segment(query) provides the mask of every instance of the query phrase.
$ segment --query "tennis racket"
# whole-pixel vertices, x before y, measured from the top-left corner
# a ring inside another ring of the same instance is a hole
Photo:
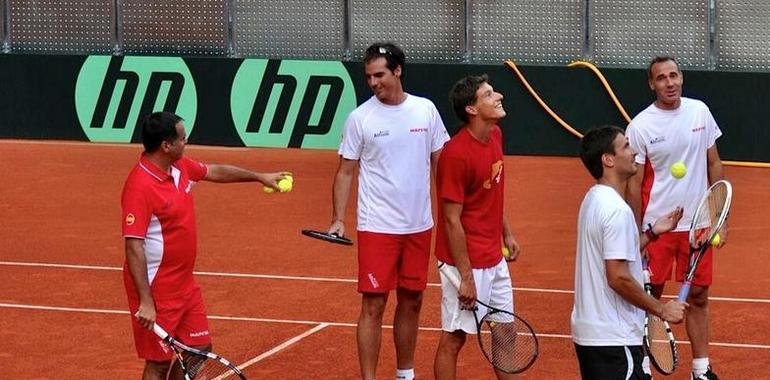
[[[240,370],[227,360],[216,354],[196,349],[188,346],[178,341],[172,337],[163,329],[159,325],[154,324],[153,329],[154,333],[160,337],[175,353],[181,368],[185,375],[185,380],[247,380]]]
[[[511,374],[521,373],[531,367],[537,358],[539,351],[538,340],[536,334],[527,322],[513,313],[495,308],[477,300],[475,301],[487,309],[486,313],[480,320],[477,311],[474,307],[473,312],[477,327],[477,336],[480,347],[487,360],[497,369],[503,372]],[[439,261],[438,268],[441,274],[459,290],[460,284],[460,277],[444,263]]]
[[[329,242],[348,246],[353,245],[353,242],[349,239],[343,236],[326,232],[324,232],[313,230],[305,229],[300,232],[304,235],[313,238],[318,239]]]
[[[732,192],[732,185],[727,180],[720,180],[711,185],[703,196],[693,217],[689,232],[689,242],[690,248],[688,268],[677,300],[684,302],[688,297],[695,272],[702,258],[715,236],[725,225],[731,204]]]
[[[668,322],[653,314],[648,312],[645,317],[643,347],[651,362],[658,372],[664,375],[669,375],[673,373],[678,366],[679,360],[677,345],[671,328]],[[644,287],[649,296],[653,296],[649,270],[647,260],[643,260],[643,267]]]

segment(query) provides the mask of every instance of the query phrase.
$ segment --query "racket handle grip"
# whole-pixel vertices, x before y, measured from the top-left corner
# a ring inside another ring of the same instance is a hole
[[[438,267],[440,274],[444,276],[448,281],[458,289],[460,288],[461,282],[459,277],[456,273],[452,271],[446,263],[438,261]]]
[[[681,286],[677,300],[681,302],[687,301],[686,300],[690,291],[691,283],[690,281],[685,281]]]
[[[166,339],[169,335],[166,331],[157,324],[153,324],[153,332],[157,335],[162,339]]]

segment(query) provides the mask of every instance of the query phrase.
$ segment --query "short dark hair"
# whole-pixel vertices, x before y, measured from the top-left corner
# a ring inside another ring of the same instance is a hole
[[[392,73],[397,67],[401,66],[401,80],[403,81],[405,74],[405,55],[402,49],[390,42],[379,42],[373,44],[366,49],[364,56],[364,64],[367,64],[373,60],[383,57],[387,60],[387,67]]]
[[[177,132],[176,125],[184,119],[174,113],[162,111],[153,113],[145,117],[142,123],[142,142],[146,153],[151,153],[157,150],[163,141],[173,141],[179,137]]]
[[[614,141],[618,134],[624,134],[624,131],[618,127],[610,125],[607,125],[589,130],[583,137],[580,142],[580,157],[584,165],[595,179],[600,179],[603,175],[602,155],[606,154],[615,154]]]
[[[478,76],[469,75],[461,79],[454,84],[449,94],[449,100],[455,113],[459,119],[466,123],[469,121],[468,115],[465,109],[467,105],[475,104],[478,90],[484,83],[490,83],[487,74],[483,74]]]
[[[679,72],[680,70],[679,65],[675,58],[671,56],[667,56],[663,55],[665,56],[655,56],[651,61],[649,64],[647,69],[648,79],[653,79],[652,76],[652,68],[655,64],[668,61],[671,61],[675,63]]]

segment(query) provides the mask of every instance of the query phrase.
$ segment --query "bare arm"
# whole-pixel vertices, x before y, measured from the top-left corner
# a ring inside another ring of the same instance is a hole
[[[279,190],[276,183],[290,173],[286,172],[266,173],[255,172],[231,165],[215,164],[209,164],[207,173],[204,179],[208,181],[220,183],[247,182],[260,182],[265,185],[273,188]]]
[[[506,261],[515,261],[520,253],[520,248],[519,244],[515,238],[513,234],[512,229],[506,217],[503,215],[503,242],[505,246],[510,252],[510,256]]]
[[[340,161],[333,185],[333,210],[332,221],[328,232],[337,234],[341,236],[345,234],[344,220],[346,213],[346,208],[349,198],[352,181],[359,163],[359,160],[351,160],[340,157]]]
[[[631,275],[628,268],[628,262],[624,260],[605,260],[607,281],[609,286],[626,301],[639,308],[672,323],[678,323],[682,321],[685,309],[688,305],[686,303],[672,300],[665,304],[650,296],[644,291],[642,287]]]
[[[717,148],[716,144],[715,144],[707,150],[707,167],[709,185],[714,183],[718,181],[724,179],[723,167]]]
[[[643,218],[641,211],[641,185],[644,175],[644,171],[640,169],[627,181],[626,200],[633,212],[637,225],[641,226]]]
[[[437,172],[437,168],[438,160],[440,156],[442,149],[440,149],[436,151],[431,153],[431,158],[430,156],[431,164],[431,172],[434,177],[436,172]]]
[[[144,240],[135,238],[125,238],[125,253],[128,268],[139,297],[139,308],[135,315],[139,323],[147,329],[151,330],[156,318],[156,312],[154,302],[147,275],[147,265],[143,246]]]
[[[470,309],[475,304],[476,292],[476,288],[471,266],[467,251],[466,236],[461,221],[461,216],[463,208],[463,204],[442,200],[441,205],[443,209],[444,220],[442,221],[445,225],[449,250],[455,265],[459,272],[461,280],[460,288],[458,290],[458,297],[463,306]]]

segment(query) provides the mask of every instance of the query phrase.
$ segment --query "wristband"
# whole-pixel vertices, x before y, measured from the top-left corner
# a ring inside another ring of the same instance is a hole
[[[654,241],[658,239],[659,237],[659,235],[654,233],[652,226],[650,223],[648,223],[647,228],[644,232],[647,237],[649,241]]]

